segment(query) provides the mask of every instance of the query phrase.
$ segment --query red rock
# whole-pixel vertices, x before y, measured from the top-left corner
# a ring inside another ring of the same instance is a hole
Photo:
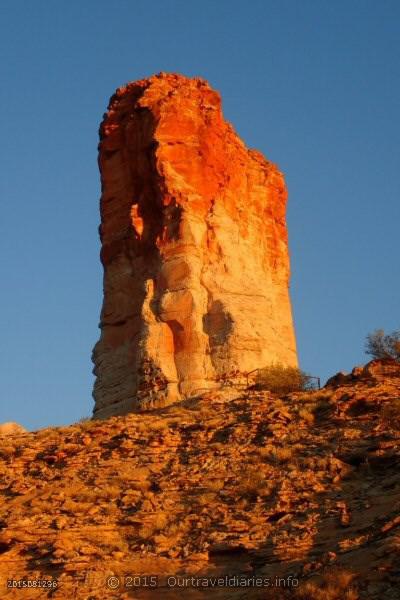
[[[95,417],[126,413],[136,408],[151,408],[189,397],[202,389],[216,386],[218,380],[234,372],[242,373],[278,361],[288,365],[297,365],[297,359],[288,288],[289,264],[285,215],[287,192],[282,173],[258,151],[248,149],[222,115],[220,96],[202,79],[162,73],[118,89],[112,98],[100,129],[99,163],[102,183],[100,236],[102,241],[101,258],[104,268],[104,301],[101,316],[101,336],[93,352],[94,372],[97,377],[94,389]]]
[[[364,380],[368,380],[376,382],[393,378],[400,378],[400,362],[391,358],[387,358],[383,359],[373,359],[364,366],[358,366],[353,368],[350,374],[339,372],[327,380],[325,387],[340,387],[341,385],[352,384],[356,381]]]
[[[400,363],[394,359],[388,358],[386,359],[376,359],[369,362],[365,366],[360,374],[360,378],[371,379],[377,381],[394,378],[400,378]]]

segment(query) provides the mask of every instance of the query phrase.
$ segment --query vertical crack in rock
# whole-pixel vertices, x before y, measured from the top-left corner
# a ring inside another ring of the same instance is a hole
[[[101,258],[104,269],[104,298],[100,322],[101,336],[93,351],[95,416],[100,418],[169,404],[191,396],[199,389],[214,387],[222,375],[232,370],[244,372],[276,361],[297,365],[295,340],[288,289],[289,263],[285,214],[287,193],[282,174],[257,151],[247,149],[230,124],[223,120],[219,95],[202,79],[162,73],[118,89],[111,99],[100,129],[99,160],[102,187],[100,236],[102,245]]]

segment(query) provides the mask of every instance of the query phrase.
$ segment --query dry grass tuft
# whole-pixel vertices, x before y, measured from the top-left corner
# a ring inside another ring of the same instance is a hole
[[[312,425],[314,422],[314,412],[312,407],[305,407],[301,409],[300,409],[298,413],[299,417],[309,425]]]
[[[354,574],[346,570],[338,569],[339,570],[329,572],[325,575],[320,585],[314,582],[308,582],[302,585],[295,593],[294,597],[298,600],[359,600],[359,595],[355,586],[352,585]]]

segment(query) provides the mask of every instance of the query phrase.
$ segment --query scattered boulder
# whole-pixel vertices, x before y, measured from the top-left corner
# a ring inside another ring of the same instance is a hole
[[[393,359],[388,358],[386,359],[375,359],[371,361],[364,366],[357,366],[352,369],[351,373],[339,372],[327,380],[327,381],[324,387],[339,387],[343,385],[350,384],[360,380],[370,380],[371,382],[375,382],[393,378],[400,378],[400,362]]]
[[[361,373],[360,377],[364,379],[370,379],[376,381],[381,381],[387,379],[396,378],[400,378],[400,362],[394,359],[388,358],[386,359],[377,359],[373,360],[366,364]]]
[[[12,435],[14,434],[23,433],[27,431],[24,427],[15,422],[6,422],[0,424],[0,436]]]
[[[349,374],[343,371],[340,371],[333,376],[328,379],[324,387],[338,387],[343,385],[351,381],[351,374]]]

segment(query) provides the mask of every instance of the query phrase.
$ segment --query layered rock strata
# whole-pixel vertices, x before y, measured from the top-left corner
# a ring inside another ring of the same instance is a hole
[[[285,214],[287,193],[282,173],[258,151],[248,149],[222,115],[220,96],[202,79],[162,73],[118,89],[112,97],[100,128],[99,163],[102,185],[101,208],[101,258],[104,268],[104,300],[101,315],[101,336],[93,351],[95,416],[102,418],[140,408],[147,409],[179,401],[214,386],[222,379],[236,378],[253,369],[275,362],[297,365],[295,340],[288,289],[289,261]]]

